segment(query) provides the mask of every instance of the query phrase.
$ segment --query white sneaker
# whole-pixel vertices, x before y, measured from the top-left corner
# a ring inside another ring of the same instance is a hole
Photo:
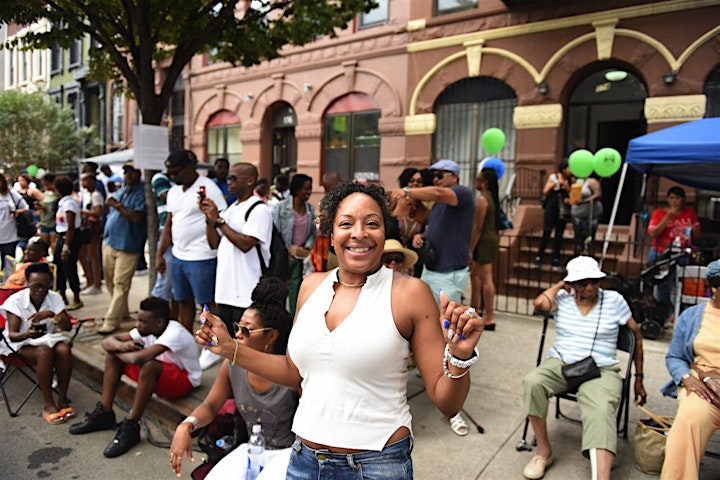
[[[203,349],[200,354],[199,358],[199,362],[202,369],[205,370],[210,368],[214,365],[223,360],[223,357],[220,356],[207,349]]]
[[[93,295],[100,294],[102,293],[102,289],[94,286],[90,286],[81,291],[81,294],[88,295]]]

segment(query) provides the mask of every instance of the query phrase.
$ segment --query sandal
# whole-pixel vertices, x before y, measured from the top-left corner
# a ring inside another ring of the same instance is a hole
[[[65,423],[66,419],[62,411],[53,413],[43,412],[43,416],[46,422],[53,425],[57,425]]]
[[[453,432],[459,436],[466,436],[469,431],[468,426],[465,421],[462,417],[460,412],[450,419],[450,425]]]
[[[76,410],[72,407],[65,407],[60,410],[60,412],[64,417],[67,420],[74,418],[76,415]]]

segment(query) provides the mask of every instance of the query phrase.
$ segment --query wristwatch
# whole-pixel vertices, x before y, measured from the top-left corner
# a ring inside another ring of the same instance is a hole
[[[408,202],[409,201],[411,200],[410,193],[410,187],[406,186],[402,188],[405,194],[405,198]]]
[[[216,219],[213,225],[214,227],[214,228],[218,229],[219,228],[226,223],[223,217],[218,217],[217,221]]]

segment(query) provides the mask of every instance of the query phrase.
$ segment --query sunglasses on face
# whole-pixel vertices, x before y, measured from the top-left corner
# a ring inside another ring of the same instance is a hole
[[[389,264],[393,262],[397,264],[402,264],[404,261],[405,256],[401,253],[391,253],[387,254],[383,254],[382,257],[382,263],[385,264]]]
[[[27,286],[32,290],[37,291],[44,290],[48,290],[50,287],[50,285],[38,283],[31,283]]]
[[[578,288],[583,288],[587,286],[588,285],[596,286],[600,283],[600,279],[584,279],[586,280],[577,281],[572,284]]]
[[[251,334],[255,332],[259,332],[273,330],[273,328],[268,327],[262,328],[250,329],[246,326],[242,325],[238,322],[232,324],[235,332],[240,332],[243,337],[250,337]]]
[[[437,171],[433,173],[434,177],[435,178],[439,180],[443,179],[446,173],[450,173],[448,172]]]
[[[422,178],[412,178],[408,180],[408,184],[419,184],[423,182]]]

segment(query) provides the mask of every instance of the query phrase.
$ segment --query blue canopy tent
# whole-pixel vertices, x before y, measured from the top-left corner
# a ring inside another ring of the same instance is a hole
[[[601,263],[606,254],[618,207],[619,194],[622,190],[628,165],[645,174],[659,175],[692,187],[713,190],[720,190],[720,118],[707,118],[681,124],[638,137],[629,142],[613,209],[603,244]]]

